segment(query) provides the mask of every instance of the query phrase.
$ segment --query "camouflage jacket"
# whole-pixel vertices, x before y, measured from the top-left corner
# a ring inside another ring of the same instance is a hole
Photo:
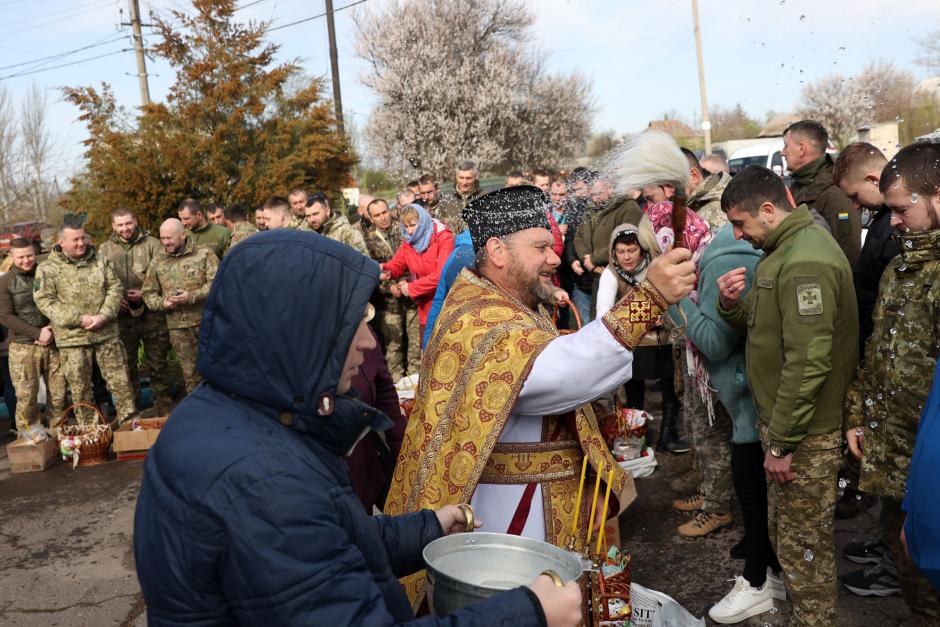
[[[286,228],[294,230],[305,231],[311,231],[311,230],[305,218],[303,217],[293,216],[290,222]]]
[[[922,411],[930,390],[934,368],[940,353],[940,229],[932,231],[900,235],[901,255],[894,258],[882,276],[873,317],[874,330],[866,343],[865,359],[846,395],[845,411],[846,429],[859,426],[865,428],[864,455],[861,465],[860,489],[898,500],[903,500],[908,471]]]
[[[187,235],[191,238],[195,245],[209,248],[220,261],[230,246],[232,236],[227,228],[209,222],[204,228],[191,231],[187,231]]]
[[[731,179],[730,175],[723,172],[718,172],[705,179],[692,191],[687,200],[687,206],[708,222],[710,228],[714,231],[728,223],[727,215],[722,211],[720,201],[722,193]]]
[[[320,234],[329,238],[347,245],[364,255],[368,256],[369,252],[367,248],[361,232],[352,225],[344,215],[334,212],[330,218],[325,222],[319,230]]]
[[[107,258],[113,263],[119,279],[125,290],[136,289],[141,289],[148,268],[153,259],[164,249],[158,239],[150,236],[138,228],[127,243],[116,234],[112,234],[110,238],[100,245],[99,254]],[[121,316],[130,316],[128,312],[122,312]]]
[[[454,191],[443,196],[433,210],[433,217],[444,223],[455,236],[468,227],[462,216],[463,210],[471,201],[484,194],[477,181],[472,189],[466,193],[457,192],[456,185]]]
[[[390,261],[402,243],[402,237],[399,219],[393,219],[392,224],[388,230],[384,231],[373,226],[365,230],[365,241],[370,257],[380,264]],[[400,313],[402,304],[399,299],[390,293],[390,286],[397,281],[381,281],[376,289],[382,297],[381,307],[392,313]]]
[[[233,246],[246,239],[259,231],[254,225],[247,221],[241,221],[234,224],[232,228],[231,235],[230,247]]]
[[[87,346],[118,337],[118,328],[116,322],[124,289],[110,260],[99,254],[93,246],[88,246],[85,256],[78,260],[70,259],[57,244],[47,260],[38,266],[34,282],[34,299],[39,309],[51,322],[57,346],[61,348]],[[102,315],[107,323],[94,331],[81,328],[82,315]]]
[[[214,253],[208,248],[195,246],[192,239],[188,238],[180,252],[171,255],[163,252],[155,259],[148,272],[143,287],[143,297],[147,307],[155,311],[165,311],[167,315],[167,324],[169,329],[182,329],[195,327],[200,324],[202,315],[202,304],[208,294],[217,270],[219,262]],[[163,302],[165,297],[174,294],[178,289],[189,293],[189,304],[166,310]]]

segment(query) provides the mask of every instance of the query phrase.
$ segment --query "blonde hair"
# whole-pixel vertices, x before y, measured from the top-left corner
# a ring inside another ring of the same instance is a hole
[[[407,204],[400,209],[399,214],[400,220],[403,221],[407,218],[413,217],[416,220],[420,221],[420,217],[416,206],[412,204]]]

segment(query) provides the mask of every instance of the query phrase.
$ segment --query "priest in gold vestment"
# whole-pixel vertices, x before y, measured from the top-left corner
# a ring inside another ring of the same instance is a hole
[[[590,468],[605,479],[614,468],[609,517],[615,517],[635,499],[634,479],[617,465],[603,439],[589,402],[623,384],[631,376],[632,350],[672,302],[680,300],[694,285],[694,269],[685,250],[674,250],[651,265],[646,279],[603,316],[575,333],[560,336],[546,310],[555,292],[551,280],[561,260],[553,251],[544,195],[537,187],[521,186],[501,189],[475,199],[463,212],[477,256],[476,272],[465,268],[450,289],[433,331],[420,371],[419,385],[386,504],[386,513],[398,514],[460,503],[471,503],[486,531],[517,534],[563,546],[568,542],[576,510],[580,509],[574,543],[581,549],[587,536],[593,479],[589,480],[581,503],[575,503],[583,457],[587,456]],[[404,581],[414,604],[423,598],[423,573]]]

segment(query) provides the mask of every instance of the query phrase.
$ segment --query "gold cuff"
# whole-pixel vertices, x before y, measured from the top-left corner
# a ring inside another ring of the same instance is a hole
[[[648,331],[656,327],[660,316],[669,308],[669,303],[649,281],[643,281],[610,309],[602,318],[603,322],[618,341],[629,350],[634,351]]]

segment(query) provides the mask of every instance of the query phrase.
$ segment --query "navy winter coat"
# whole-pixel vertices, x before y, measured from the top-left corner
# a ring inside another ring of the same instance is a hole
[[[258,234],[233,249],[223,260],[205,305],[199,344],[199,369],[206,381],[177,407],[148,456],[135,518],[134,548],[139,580],[146,600],[149,625],[322,625],[328,627],[413,623],[419,625],[540,625],[544,620],[541,608],[529,589],[515,589],[444,618],[430,616],[415,620],[398,578],[422,568],[421,548],[443,533],[433,511],[398,517],[368,517],[355,495],[342,457],[369,428],[386,428],[390,420],[351,396],[335,396],[335,388],[353,337],[378,279],[378,266],[353,249],[313,233],[279,230]],[[318,415],[325,398],[333,413]]]

